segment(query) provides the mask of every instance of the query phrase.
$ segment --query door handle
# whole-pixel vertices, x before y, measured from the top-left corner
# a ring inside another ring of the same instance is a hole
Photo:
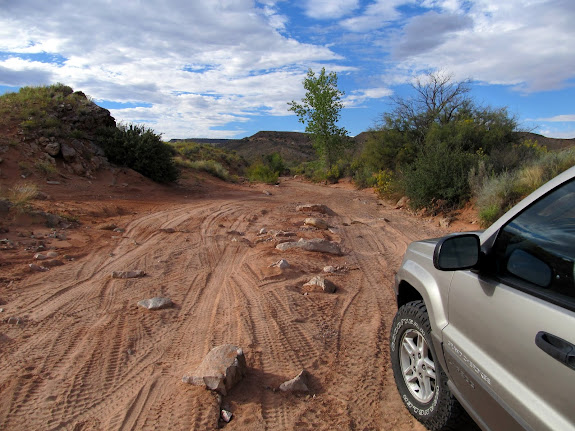
[[[575,345],[556,336],[540,330],[535,337],[535,342],[537,346],[552,357],[570,368],[575,370]]]

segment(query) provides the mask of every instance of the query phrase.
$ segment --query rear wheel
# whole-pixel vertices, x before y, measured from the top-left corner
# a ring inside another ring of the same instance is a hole
[[[450,391],[447,385],[447,377],[437,360],[431,338],[431,328],[426,307],[423,301],[413,301],[402,306],[398,311],[394,319],[391,331],[390,339],[391,361],[396,385],[404,403],[411,414],[430,430],[448,430],[460,425],[462,421],[467,423],[468,417]]]

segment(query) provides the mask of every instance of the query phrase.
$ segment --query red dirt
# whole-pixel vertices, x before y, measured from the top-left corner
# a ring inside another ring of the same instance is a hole
[[[93,180],[63,179],[60,185],[42,186],[50,198],[35,205],[79,220],[80,224],[57,232],[66,234],[65,241],[49,237],[52,231],[24,217],[1,222],[10,231],[0,235],[13,241],[15,249],[0,249],[0,421],[0,430],[126,430],[206,430],[218,428],[218,400],[210,391],[181,383],[181,376],[193,370],[212,347],[231,342],[243,348],[249,368],[248,376],[221,401],[234,415],[227,430],[423,430],[403,406],[395,388],[388,353],[388,331],[396,309],[391,281],[409,241],[445,234],[435,221],[423,220],[378,199],[370,191],[356,191],[348,184],[322,186],[285,178],[278,187],[230,185],[202,178],[189,178],[176,188],[155,185],[130,171],[117,170]],[[274,240],[258,242],[260,228],[290,231],[307,238],[320,237],[339,242],[346,252],[342,257],[296,250],[278,251]],[[295,211],[297,203],[322,203],[334,212],[326,217],[334,232],[315,230],[302,226],[307,214]],[[37,274],[27,268],[40,241],[60,255],[64,265]],[[338,286],[335,294],[302,291],[302,285],[329,264],[343,269],[327,277]],[[303,369],[311,373],[311,394],[280,393],[275,389]],[[176,306],[153,312],[136,307],[137,300],[167,295]],[[148,276],[140,279],[111,279],[115,270],[144,270]],[[284,271],[269,266],[283,257],[292,265]],[[98,228],[111,223],[126,230],[122,233]],[[173,227],[173,234],[160,230]]]

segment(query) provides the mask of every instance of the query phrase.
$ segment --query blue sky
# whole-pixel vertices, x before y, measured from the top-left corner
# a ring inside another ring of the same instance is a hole
[[[340,124],[353,136],[373,126],[390,107],[390,96],[407,96],[412,81],[435,69],[452,74],[455,80],[473,79],[472,94],[480,104],[507,108],[518,117],[521,127],[551,137],[575,138],[575,2],[571,0],[149,0],[93,0],[89,2],[32,0],[0,0],[0,92],[15,91],[22,86],[61,82],[88,94],[99,104],[109,109],[118,122],[143,122],[167,139],[191,137],[241,138],[263,130],[304,131],[304,126],[289,112],[287,102],[304,97],[302,82],[309,67],[318,72],[323,67],[338,74],[339,88],[346,93]]]

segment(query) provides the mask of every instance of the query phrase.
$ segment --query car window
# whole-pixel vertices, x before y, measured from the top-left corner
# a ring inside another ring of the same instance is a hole
[[[571,181],[555,189],[522,212],[501,229],[493,250],[495,274],[512,285],[533,294],[547,298],[560,305],[566,305],[570,308],[575,307],[575,264],[575,181]]]

